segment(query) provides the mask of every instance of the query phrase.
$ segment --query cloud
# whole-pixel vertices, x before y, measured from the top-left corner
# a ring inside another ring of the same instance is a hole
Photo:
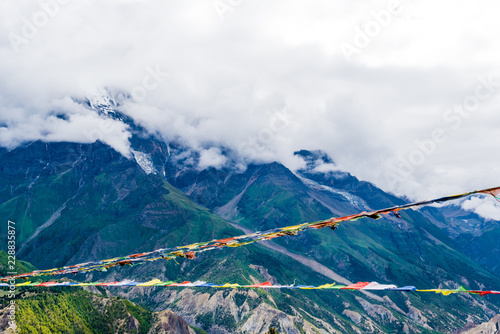
[[[484,217],[489,218],[495,220],[500,220],[500,207],[496,201],[492,198],[482,199],[477,197],[473,197],[464,201],[461,205],[463,209],[472,211]]]
[[[336,166],[332,163],[325,163],[321,162],[317,164],[318,165],[314,168],[314,172],[322,173],[326,173],[330,172],[339,171],[338,167]]]
[[[200,155],[199,162],[197,167],[199,170],[203,170],[209,167],[213,167],[219,170],[226,163],[227,159],[221,152],[219,148],[212,147],[207,150],[201,150]]]
[[[122,122],[100,116],[69,99],[66,99],[58,101],[54,101],[53,108],[44,115],[44,112],[38,113],[27,113],[22,109],[11,109],[7,111],[14,115],[2,126],[0,126],[0,145],[9,148],[13,148],[26,141],[41,140],[52,142],[66,141],[84,143],[92,143],[99,140],[107,144],[123,155],[130,158],[131,156],[130,146],[128,141],[131,136],[127,126]]]
[[[221,16],[210,1],[196,3],[147,0],[109,1],[28,0],[24,1],[3,0],[0,14],[0,145],[10,147],[34,139],[88,142],[96,137],[111,145],[126,156],[130,156],[127,127],[115,121],[110,122],[75,104],[71,98],[83,99],[89,92],[104,87],[112,87],[130,93],[133,98],[121,109],[150,131],[168,140],[177,139],[205,154],[207,165],[223,163],[211,146],[220,145],[239,151],[245,161],[281,161],[291,168],[301,165],[292,152],[299,149],[322,149],[332,156],[338,167],[394,193],[420,199],[496,185],[500,159],[495,153],[498,145],[500,78],[497,65],[500,49],[497,33],[500,27],[496,15],[499,4],[485,0],[469,5],[465,3],[401,0],[397,14],[391,14],[388,24],[378,20],[389,10],[389,1],[344,2],[315,0],[306,2],[296,0],[227,2],[233,6]],[[480,89],[481,96],[490,95],[469,111],[478,88],[491,75],[490,85]],[[347,61],[340,47],[344,42],[359,50]],[[439,128],[446,139],[428,145]]]

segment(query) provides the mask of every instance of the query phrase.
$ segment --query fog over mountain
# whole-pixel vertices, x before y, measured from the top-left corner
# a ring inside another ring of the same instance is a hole
[[[360,2],[320,1],[213,1],[187,2],[132,0],[125,1],[1,0],[0,9],[0,146],[12,149],[23,143],[35,140],[89,143],[98,139],[108,144],[126,157],[132,158],[129,126],[120,120],[86,107],[82,100],[97,104],[110,101],[147,131],[166,141],[178,141],[200,152],[199,169],[224,166],[227,160],[222,151],[228,149],[238,153],[241,164],[278,161],[295,170],[304,163],[292,154],[299,149],[319,149],[329,153],[338,168],[396,194],[418,199],[499,185],[500,157],[496,152],[498,143],[500,81],[497,3],[492,1],[364,1]],[[497,220],[500,216],[499,207],[494,200],[469,199],[462,207]]]

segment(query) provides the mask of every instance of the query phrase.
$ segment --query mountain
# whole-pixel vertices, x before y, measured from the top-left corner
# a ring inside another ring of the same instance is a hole
[[[247,232],[291,225],[400,204],[404,201],[337,168],[333,160],[322,152],[302,150],[295,153],[306,162],[303,169],[293,172],[278,162],[254,164],[242,168],[235,153],[220,147],[228,162],[221,168],[198,169],[199,153],[179,143],[166,143],[136,125],[120,111],[120,99],[107,97],[83,104],[106,117],[126,122],[132,134],[131,143],[133,158],[129,160],[99,141],[92,144],[31,142],[12,150],[0,149],[0,216],[16,222],[18,256],[41,269],[141,252],[154,249],[240,235]],[[470,231],[449,232],[458,222],[453,219],[457,209],[445,207],[403,212],[401,218],[390,215],[378,220],[367,219],[341,224],[335,231],[323,229],[243,247],[203,253],[193,260],[164,261],[77,276],[78,280],[159,279],[180,281],[201,279],[217,283],[251,283],[269,281],[284,284],[320,284],[332,282],[374,281],[422,287],[456,287],[463,285],[472,289],[499,289],[500,279],[493,271],[494,256],[480,262],[460,244]],[[303,291],[184,289],[153,287],[109,288],[108,293],[128,299],[152,311],[172,310],[192,325],[211,333],[264,333],[273,325],[281,333],[436,333],[448,333],[472,323],[486,322],[500,311],[500,301],[490,296],[411,294],[396,292],[367,293],[344,291]],[[482,228],[494,230],[499,224],[476,217],[480,231],[474,231],[476,237],[484,235]],[[495,245],[478,242],[485,249],[494,249]]]
[[[194,177],[191,172],[167,180],[184,191],[195,201],[208,207],[237,226],[255,230],[260,230],[324,219],[334,216],[348,215],[365,210],[371,210],[403,204],[403,200],[383,192],[372,184],[358,180],[350,174],[342,172],[315,173],[309,168],[293,173],[277,162],[265,165],[251,166],[243,173],[236,176],[230,170],[206,170]],[[277,239],[276,243],[298,254],[306,254],[329,268],[336,268],[337,273],[353,280],[385,280],[401,284],[409,282],[427,286],[447,281],[461,282],[473,273],[477,280],[490,281],[499,279],[484,269],[477,270],[477,264],[464,256],[456,247],[455,242],[441,229],[419,212],[410,211],[402,213],[403,219],[391,216],[375,221],[367,219],[342,225],[333,233],[321,230],[309,232],[295,237]],[[447,225],[443,217],[442,224]]]
[[[497,259],[500,255],[500,243],[497,241],[500,240],[500,227],[497,221],[489,219],[486,220],[476,214],[457,208],[452,208],[448,211],[445,210],[443,214],[447,216],[456,225],[469,227],[454,237],[457,246],[462,252],[498,276],[500,276],[500,266]]]

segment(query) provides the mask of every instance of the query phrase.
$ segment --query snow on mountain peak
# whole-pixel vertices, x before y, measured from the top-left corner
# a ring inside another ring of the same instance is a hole
[[[108,89],[104,88],[100,88],[91,93],[87,94],[87,99],[89,104],[92,109],[99,113],[107,116],[111,113],[115,114],[116,113],[114,109],[118,105],[113,95]]]

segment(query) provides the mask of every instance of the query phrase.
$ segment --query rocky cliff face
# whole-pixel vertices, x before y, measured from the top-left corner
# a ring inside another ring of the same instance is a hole
[[[305,328],[307,333],[338,333],[335,329],[325,321],[310,316],[311,321],[306,320],[302,314],[292,307],[288,313],[279,310],[271,295],[259,294],[252,290],[248,291],[235,290],[227,291],[218,291],[213,294],[199,292],[188,289],[177,291],[163,291],[155,296],[155,300],[162,300],[160,308],[170,307],[190,323],[211,333],[263,333],[268,331],[270,327],[277,327],[281,333],[300,334],[300,330]]]
[[[470,323],[462,329],[456,331],[452,334],[496,334],[500,333],[500,315],[496,315],[498,316],[493,317],[490,321],[479,324]]]
[[[171,311],[170,310],[159,312],[154,314],[153,320],[153,324],[151,328],[147,334],[195,334],[197,333],[191,328],[190,328],[185,320]]]

